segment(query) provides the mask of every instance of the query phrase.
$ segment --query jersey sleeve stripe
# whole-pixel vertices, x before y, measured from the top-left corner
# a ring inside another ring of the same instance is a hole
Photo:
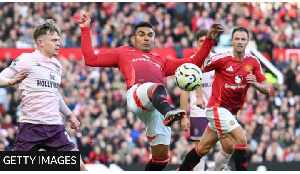
[[[19,73],[16,69],[12,67],[7,67],[10,69],[15,73],[18,74]]]

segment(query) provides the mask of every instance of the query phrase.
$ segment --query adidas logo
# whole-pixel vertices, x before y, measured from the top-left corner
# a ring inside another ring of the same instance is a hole
[[[227,68],[226,71],[234,71],[232,67],[233,66],[231,66]]]

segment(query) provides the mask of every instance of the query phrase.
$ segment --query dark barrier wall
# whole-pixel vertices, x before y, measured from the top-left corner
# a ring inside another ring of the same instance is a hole
[[[264,162],[259,164],[249,163],[248,166],[248,171],[256,171],[260,169],[265,169],[268,171],[300,171],[300,163],[298,162],[282,163],[272,162]],[[120,165],[121,168],[126,171],[144,171],[146,164],[140,164],[138,165],[129,165],[123,166],[125,165]],[[179,166],[180,165],[170,164],[172,165],[168,165],[165,169],[165,171],[175,171]],[[229,165],[232,171],[235,171],[234,163],[232,162],[231,161]]]

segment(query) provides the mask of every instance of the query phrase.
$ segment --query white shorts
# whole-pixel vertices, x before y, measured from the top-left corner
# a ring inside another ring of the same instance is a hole
[[[235,129],[235,128],[240,127],[240,125],[236,119],[236,118],[230,111],[225,108],[219,107],[214,107],[210,108],[206,108],[206,115],[209,122],[207,128],[208,129],[210,129],[218,133],[218,136],[219,138],[224,136],[224,134],[228,133]]]
[[[155,108],[150,100],[149,100],[147,92],[148,88],[152,85],[157,83],[145,83],[143,84],[136,84],[131,87],[127,92],[127,104],[131,112],[132,112],[145,124],[146,132],[147,137],[150,144],[152,146],[160,144],[168,145],[170,144],[171,132],[171,128],[166,126],[163,124],[164,118],[164,116],[157,110]]]

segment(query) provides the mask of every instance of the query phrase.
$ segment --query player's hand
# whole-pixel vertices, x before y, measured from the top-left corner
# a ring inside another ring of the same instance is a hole
[[[207,34],[207,37],[210,39],[215,39],[220,32],[224,32],[224,30],[219,23],[214,23],[209,30]]]
[[[197,98],[196,103],[196,105],[202,109],[205,109],[206,105],[205,101],[201,98]]]
[[[80,28],[85,27],[89,27],[91,22],[90,13],[87,13],[83,14],[83,15],[78,22]]]
[[[12,79],[8,81],[8,85],[14,85],[22,82],[28,75],[28,73],[24,71],[24,72],[19,73]]]
[[[186,131],[184,132],[189,132],[190,130],[190,122],[189,118],[185,117],[181,119],[181,126],[182,130]]]
[[[249,72],[251,73],[247,75],[246,78],[247,83],[253,84],[255,86],[257,83],[256,77],[253,73],[252,75],[252,71]]]
[[[72,113],[69,117],[70,127],[73,129],[79,129],[80,123],[76,117],[76,115],[75,117]]]

